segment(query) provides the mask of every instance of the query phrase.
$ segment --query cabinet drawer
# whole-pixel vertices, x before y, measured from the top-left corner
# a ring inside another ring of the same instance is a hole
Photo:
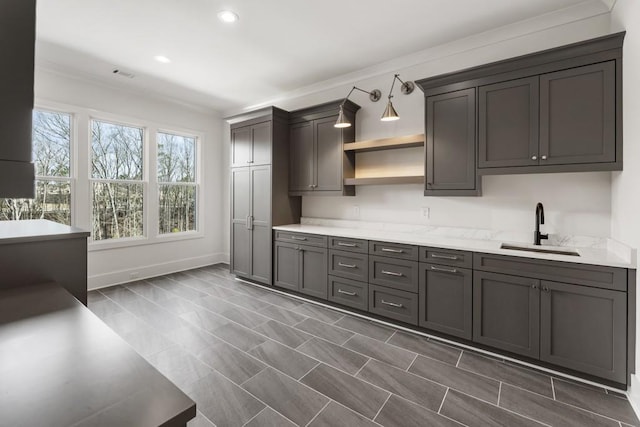
[[[424,262],[468,268],[472,268],[473,262],[473,254],[472,252],[424,247],[420,247],[420,261]]]
[[[333,302],[365,311],[368,311],[368,284],[363,282],[356,281],[339,277],[329,276],[328,299]]]
[[[327,237],[319,235],[281,231],[277,230],[275,236],[276,240],[286,242],[301,244],[312,246],[323,247],[327,247]]]
[[[419,266],[418,262],[392,259],[384,257],[370,255],[369,258],[369,282],[378,285],[385,286],[404,291],[418,293]]]
[[[418,308],[417,294],[397,290],[369,284],[369,312],[397,320],[414,325],[418,324]]]
[[[369,254],[374,255],[378,255],[395,258],[417,261],[418,259],[418,246],[401,244],[370,241],[369,244]]]
[[[368,280],[368,255],[341,251],[331,249],[329,252],[329,274],[337,276],[365,282]]]
[[[368,244],[367,240],[345,238],[339,237],[334,237],[330,236],[328,239],[328,245],[330,249],[334,249],[353,252],[364,253],[368,253]]]
[[[627,269],[583,264],[579,264],[557,261],[541,260],[501,255],[474,253],[474,270],[478,270],[516,275],[551,281],[572,283],[582,285],[623,291],[627,291]]]

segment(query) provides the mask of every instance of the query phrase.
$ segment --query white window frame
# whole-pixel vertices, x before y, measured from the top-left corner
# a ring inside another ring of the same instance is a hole
[[[147,244],[149,239],[149,220],[148,216],[149,206],[149,128],[145,124],[105,113],[100,113],[94,112],[89,114],[87,123],[88,129],[87,147],[88,195],[88,207],[89,228],[90,236],[88,240],[89,251],[94,250],[101,250],[109,249]],[[127,180],[101,179],[92,177],[92,125],[93,121],[97,121],[119,126],[138,128],[143,130],[142,147],[143,154],[142,169],[142,180]],[[116,239],[94,240],[92,227],[93,223],[93,196],[92,198],[93,184],[97,182],[128,184],[142,184],[143,192],[143,209],[142,222],[143,232],[142,236],[118,238]]]
[[[158,158],[157,148],[158,146],[158,137],[160,133],[169,134],[189,138],[193,138],[195,142],[195,178],[194,182],[189,184],[195,187],[196,206],[195,217],[195,230],[184,231],[173,233],[160,233],[159,226],[159,221],[157,217],[155,223],[154,230],[156,234],[156,239],[163,241],[168,241],[181,240],[187,238],[199,238],[203,237],[202,226],[202,208],[201,193],[200,189],[202,165],[201,156],[201,147],[202,135],[196,132],[185,130],[178,130],[174,128],[156,128],[154,134],[155,139],[154,172],[154,180],[156,207],[156,215],[159,215],[159,191],[160,185],[185,185],[181,183],[165,182],[159,181],[157,172]]]

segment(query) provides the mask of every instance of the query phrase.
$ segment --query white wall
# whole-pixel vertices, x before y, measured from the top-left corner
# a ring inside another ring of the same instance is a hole
[[[638,188],[640,181],[640,108],[640,81],[638,77],[640,73],[640,3],[636,0],[617,0],[611,14],[612,24],[612,31],[626,30],[623,52],[623,107],[624,171],[612,174],[612,237],[621,241],[635,248],[640,248],[640,200]],[[631,400],[638,412],[640,409],[640,382],[637,375],[633,375],[630,393]],[[640,316],[636,318],[636,343],[640,342]],[[640,352],[636,345],[636,370],[640,369]],[[640,306],[640,294],[637,293],[636,306]]]
[[[76,135],[75,142],[76,148],[75,177],[87,177],[89,173],[88,157],[89,143],[89,115],[112,116],[135,123],[141,123],[150,127],[176,131],[195,132],[201,135],[201,160],[200,201],[203,214],[200,219],[201,236],[197,238],[127,247],[97,250],[90,247],[88,261],[90,289],[130,281],[132,273],[137,273],[139,277],[148,277],[227,260],[228,248],[225,243],[223,220],[223,213],[227,208],[227,204],[221,201],[229,199],[221,184],[228,171],[223,165],[222,122],[218,113],[202,110],[153,97],[149,94],[119,89],[82,78],[78,78],[37,68],[35,76],[36,107],[52,107],[75,113]],[[87,179],[76,180],[74,225],[90,230],[89,189]],[[155,227],[150,222],[147,227]]]
[[[545,231],[560,233],[609,237],[611,216],[611,172],[596,173],[495,176],[483,178],[483,197],[424,197],[421,185],[378,186],[358,187],[356,197],[303,197],[303,215],[309,217],[324,217],[346,219],[355,219],[353,206],[358,205],[360,212],[359,219],[366,220],[525,231],[532,230],[535,204],[539,201],[544,202],[547,222]],[[409,67],[396,70],[403,80],[415,80],[608,34],[610,25],[609,14],[605,14],[557,26],[557,21],[550,17],[520,25],[515,25],[431,49],[431,60]],[[418,88],[410,95],[402,95],[396,86],[394,105],[402,118],[396,122],[380,122],[380,118],[393,77],[393,71],[376,77],[359,79],[325,90],[277,102],[278,107],[290,110],[342,98],[346,95],[353,84],[368,90],[379,88],[383,93],[383,101],[371,103],[366,95],[355,91],[351,99],[362,107],[357,116],[357,140],[370,139],[424,133],[424,97]],[[419,151],[412,159],[401,159],[390,151],[379,155],[395,162],[398,168],[415,169],[422,169],[422,157]],[[356,163],[373,167],[375,160],[359,153]],[[426,222],[419,217],[420,207],[430,207],[432,217]]]

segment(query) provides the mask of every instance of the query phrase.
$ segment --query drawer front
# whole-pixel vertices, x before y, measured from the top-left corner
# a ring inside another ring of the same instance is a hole
[[[356,281],[339,277],[329,276],[328,300],[333,302],[365,311],[368,311],[368,284],[363,282]]]
[[[473,262],[473,254],[472,252],[426,247],[420,247],[420,261],[435,264],[463,267],[464,268],[472,268]]]
[[[368,253],[368,241],[366,240],[337,237],[330,236],[328,239],[328,245],[330,249],[333,249],[347,251],[361,253]]]
[[[418,293],[419,266],[418,262],[392,259],[384,257],[369,255],[369,282],[373,284],[385,286],[404,291]]]
[[[562,282],[622,291],[627,291],[627,269],[620,268],[554,261],[542,260],[501,255],[474,253],[474,270],[502,273],[558,282]]]
[[[369,312],[400,321],[414,325],[418,325],[418,296],[415,294],[398,290],[369,284]]]
[[[417,261],[418,259],[418,246],[371,241],[369,243],[369,255],[379,255],[387,257]]]
[[[368,279],[368,255],[341,251],[331,249],[329,252],[329,274],[350,279],[366,282]]]
[[[286,242],[306,245],[320,247],[327,247],[327,238],[326,236],[310,234],[281,231],[277,230],[275,234],[276,240]]]

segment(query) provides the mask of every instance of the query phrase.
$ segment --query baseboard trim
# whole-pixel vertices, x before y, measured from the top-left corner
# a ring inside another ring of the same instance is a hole
[[[88,277],[88,290],[94,290],[134,281],[163,275],[214,264],[228,262],[228,254],[220,253],[214,253],[196,257],[186,258],[164,263],[141,266],[133,268],[120,270]]]
[[[631,376],[630,386],[626,393],[628,400],[637,416],[640,418],[640,380],[637,375],[633,374]]]

